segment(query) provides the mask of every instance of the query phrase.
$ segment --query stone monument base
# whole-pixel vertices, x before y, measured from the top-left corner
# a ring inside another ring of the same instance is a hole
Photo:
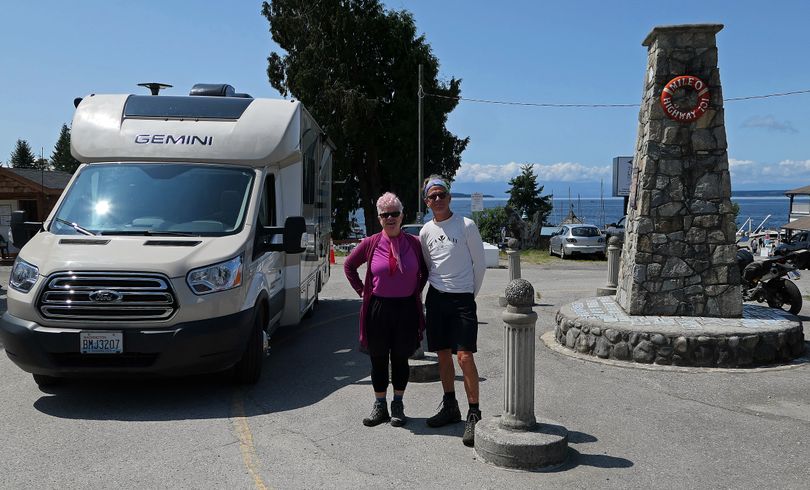
[[[602,296],[583,299],[563,306],[557,313],[554,337],[559,344],[578,353],[613,360],[650,364],[706,367],[743,368],[786,363],[801,356],[805,350],[803,326],[799,318],[779,309],[745,303],[742,318],[691,317],[679,316],[636,316],[626,314],[613,297]]]
[[[419,358],[409,358],[409,368],[410,372],[409,377],[409,382],[432,382],[440,380],[438,357],[435,353],[429,352],[425,352],[424,355]]]
[[[525,431],[511,430],[499,427],[500,415],[480,421],[476,426],[475,433],[475,451],[486,462],[502,467],[525,469],[551,469],[564,463],[568,454],[568,431],[563,426],[547,421],[538,421],[533,429]]]

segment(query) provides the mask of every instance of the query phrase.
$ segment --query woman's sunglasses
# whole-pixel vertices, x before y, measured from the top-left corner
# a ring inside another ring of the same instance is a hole
[[[445,192],[440,192],[435,194],[429,195],[427,196],[427,200],[433,200],[431,201],[441,200],[445,199],[447,197],[447,193]]]
[[[397,218],[401,215],[401,211],[397,211],[393,212],[389,212],[381,213],[378,216],[384,219],[391,218]]]

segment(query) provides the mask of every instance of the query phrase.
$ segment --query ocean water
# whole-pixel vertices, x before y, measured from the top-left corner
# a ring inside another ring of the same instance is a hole
[[[570,199],[564,198],[554,198],[553,203],[553,209],[547,220],[553,224],[559,223],[568,213],[570,209],[585,222],[602,227],[607,224],[617,222],[625,213],[623,209],[623,198],[616,198],[612,197],[603,199],[595,198]],[[754,229],[764,221],[763,228],[768,229],[778,229],[788,222],[789,202],[788,197],[732,197],[732,201],[737,203],[741,207],[737,219],[737,229],[741,228],[747,220],[751,219],[751,229]],[[451,209],[455,212],[467,217],[472,217],[470,198],[454,197],[451,204]],[[484,209],[506,205],[508,199],[492,198],[483,198]],[[363,223],[361,210],[358,217],[358,222]],[[429,211],[424,219],[431,219]],[[748,224],[743,227],[748,231]]]

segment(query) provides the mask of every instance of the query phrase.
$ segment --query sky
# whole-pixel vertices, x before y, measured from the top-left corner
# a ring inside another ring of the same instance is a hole
[[[461,78],[462,97],[505,102],[608,104],[638,104],[641,100],[648,51],[640,44],[655,25],[718,23],[726,26],[717,35],[721,81],[725,98],[810,90],[810,64],[805,50],[810,46],[810,2],[790,0],[767,3],[746,0],[657,2],[641,1],[568,1],[388,0],[386,8],[410,11],[440,63],[441,78]],[[3,21],[0,35],[0,161],[7,163],[18,139],[27,140],[37,155],[51,156],[62,124],[71,124],[74,98],[94,93],[148,93],[136,83],[156,81],[174,85],[163,94],[184,96],[195,83],[227,83],[255,97],[281,97],[266,79],[266,57],[279,49],[273,41],[259,1],[157,1],[81,0],[73,2],[42,0],[28,2],[1,0]],[[448,120],[449,131],[470,139],[452,190],[502,195],[523,164],[532,164],[546,195],[591,197],[610,194],[613,156],[632,156],[638,127],[638,108],[547,108],[461,101]],[[733,190],[790,189],[810,184],[810,95],[806,94],[725,103],[725,120]]]

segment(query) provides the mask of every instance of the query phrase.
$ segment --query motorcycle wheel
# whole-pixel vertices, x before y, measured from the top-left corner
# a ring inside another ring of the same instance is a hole
[[[802,299],[801,294],[797,286],[791,280],[783,280],[775,285],[776,289],[768,300],[769,307],[779,308],[795,315],[799,313],[802,307]]]

